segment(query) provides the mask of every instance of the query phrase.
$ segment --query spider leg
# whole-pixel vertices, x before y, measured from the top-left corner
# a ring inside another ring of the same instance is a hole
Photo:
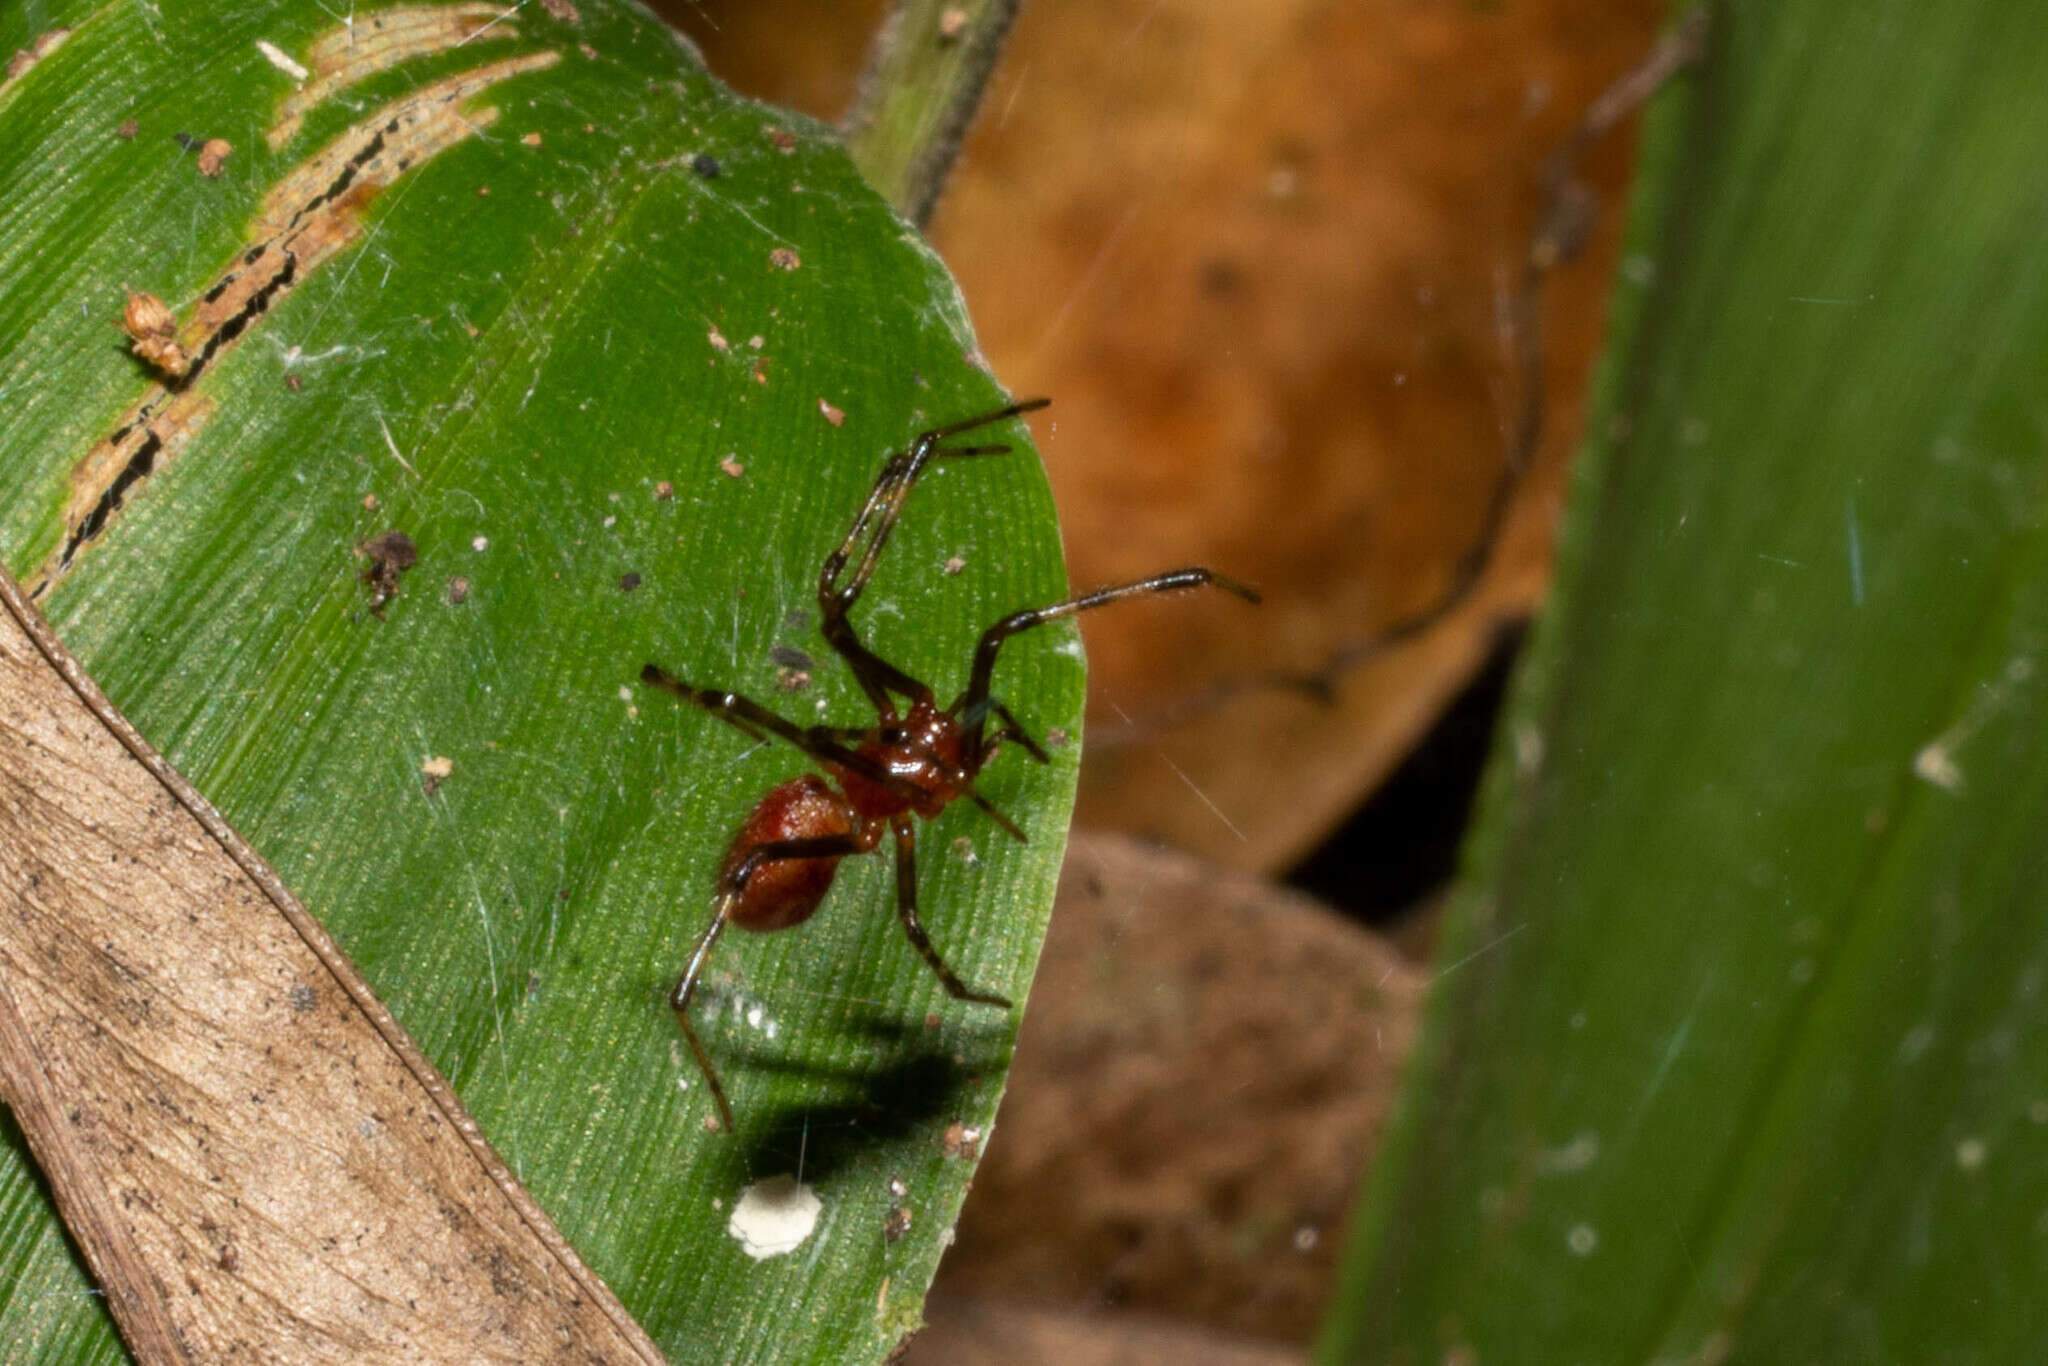
[[[916,903],[915,831],[909,817],[896,817],[891,823],[897,848],[897,910],[907,937],[939,978],[949,994],[956,999],[1008,1008],[1011,1004],[1008,998],[994,993],[978,991],[967,986],[945,962],[931,942],[918,918]]]
[[[931,460],[945,457],[999,454],[1011,449],[1004,443],[947,447],[940,444],[949,437],[1044,407],[1050,400],[1036,398],[919,433],[909,448],[888,460],[843,542],[827,557],[821,567],[818,592],[822,635],[846,662],[869,699],[883,717],[896,715],[888,695],[891,691],[911,699],[931,697],[930,687],[871,652],[861,641],[846,616],[867,586],[913,486]],[[855,562],[851,575],[841,582],[849,560]]]
[[[712,1095],[726,1131],[732,1132],[735,1126],[734,1115],[716,1070],[692,1023],[690,1006],[705,963],[710,952],[725,928],[736,894],[722,894],[719,898],[712,920],[699,937],[686,965],[670,995],[670,1002],[695,1061]]]
[[[830,836],[767,842],[755,847],[722,881],[713,916],[697,940],[686,965],[671,992],[669,999],[693,1056],[711,1092],[726,1132],[732,1132],[735,1126],[733,1112],[717,1072],[694,1027],[689,1010],[711,950],[721,936],[735,907],[755,872],[765,864],[783,859],[834,858],[865,852],[873,845],[863,843],[858,835]]]
[[[977,790],[970,785],[966,785],[961,788],[962,793],[1006,833],[1020,842],[1028,842],[1028,838],[1024,831]]]
[[[1256,604],[1261,598],[1253,588],[1207,568],[1193,567],[1153,575],[1145,579],[1096,590],[1053,605],[1016,611],[994,623],[982,635],[975,651],[968,687],[946,712],[960,718],[967,732],[962,766],[972,773],[978,771],[985,759],[984,728],[991,710],[997,711],[1014,731],[1016,723],[990,697],[993,672],[1001,645],[1007,638],[1025,630],[1133,597],[1188,590],[1205,586],[1219,588]]]
[[[749,737],[765,743],[771,739],[782,739],[822,763],[852,773],[901,795],[914,795],[915,787],[889,772],[884,765],[847,747],[842,741],[865,733],[844,728],[801,727],[748,698],[729,691],[698,688],[675,678],[653,663],[643,666],[641,681],[712,713]]]
[[[991,739],[995,741],[1014,740],[1036,760],[1042,764],[1050,762],[1050,755],[1026,730],[1005,705],[991,698],[987,705],[987,711],[993,714],[1005,724]]]

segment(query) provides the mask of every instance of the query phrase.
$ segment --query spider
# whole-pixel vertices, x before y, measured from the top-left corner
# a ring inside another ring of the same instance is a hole
[[[734,1115],[718,1074],[692,1023],[690,1007],[709,955],[728,924],[760,933],[794,927],[817,912],[844,857],[876,852],[889,834],[896,851],[896,910],[906,935],[953,999],[1008,1009],[1008,997],[969,986],[947,965],[917,917],[916,818],[930,819],[961,797],[979,807],[1006,833],[1022,842],[1026,835],[973,785],[1003,743],[1012,741],[1042,764],[1050,756],[990,689],[1000,649],[1008,638],[1026,630],[1131,597],[1213,586],[1256,604],[1255,590],[1204,567],[1184,568],[1005,615],[983,632],[975,649],[965,690],[942,710],[932,688],[863,645],[848,615],[867,585],[915,482],[933,460],[1007,453],[1008,443],[945,445],[950,438],[1045,407],[1051,400],[1039,397],[921,432],[906,449],[889,456],[845,539],[822,563],[818,586],[822,636],[850,670],[877,714],[870,727],[801,726],[734,692],[691,685],[649,662],[640,680],[710,712],[757,742],[784,739],[824,769],[779,784],[762,797],[739,827],[722,859],[713,912],[668,998],[728,1133],[734,1128]]]

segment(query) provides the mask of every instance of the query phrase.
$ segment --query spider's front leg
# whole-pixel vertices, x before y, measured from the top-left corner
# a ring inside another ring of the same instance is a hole
[[[896,715],[890,693],[914,700],[932,696],[929,686],[873,653],[860,640],[847,616],[870,580],[909,495],[928,464],[934,459],[1007,453],[1012,448],[1006,443],[954,446],[942,445],[947,438],[1046,407],[1050,400],[1041,398],[1021,402],[919,433],[908,449],[888,459],[846,537],[821,565],[818,589],[821,633],[848,666],[879,715],[886,719]],[[841,582],[850,561],[853,572]]]
[[[1134,582],[1103,588],[1051,605],[1017,611],[997,621],[984,632],[974,654],[968,687],[947,709],[947,715],[959,718],[965,734],[963,766],[975,772],[986,762],[987,742],[984,729],[991,713],[996,713],[1007,728],[996,737],[1014,736],[1039,756],[1041,752],[1029,744],[1015,718],[990,696],[996,659],[1005,640],[1020,632],[1133,597],[1215,587],[1255,604],[1261,600],[1257,590],[1205,567],[1191,567],[1157,574]]]

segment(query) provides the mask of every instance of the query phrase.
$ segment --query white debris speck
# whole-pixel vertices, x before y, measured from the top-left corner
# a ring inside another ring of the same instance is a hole
[[[1955,1159],[1958,1168],[1964,1171],[1974,1171],[1982,1167],[1988,1154],[1987,1144],[1981,1139],[1972,1137],[1964,1139],[1956,1144]]]
[[[1948,792],[1959,792],[1964,784],[1964,776],[1955,761],[1949,745],[1943,739],[1928,743],[1916,754],[1913,766],[1917,777]]]
[[[1598,1232],[1590,1225],[1582,1223],[1572,1227],[1567,1233],[1567,1248],[1575,1255],[1583,1258],[1589,1256],[1598,1248]]]
[[[822,1211],[822,1201],[813,1188],[800,1184],[792,1174],[780,1174],[744,1188],[727,1223],[727,1231],[751,1257],[760,1260],[792,1252],[810,1237]]]
[[[1540,1151],[1536,1158],[1537,1169],[1547,1174],[1573,1174],[1587,1170],[1596,1162],[1600,1151],[1600,1141],[1597,1132],[1583,1131],[1561,1146]]]
[[[490,543],[487,537],[480,535],[473,538],[471,542],[471,547],[474,552],[482,552],[488,549]]]
[[[309,71],[305,67],[269,41],[258,39],[255,44],[263,56],[275,67],[299,82],[305,82],[309,77]]]

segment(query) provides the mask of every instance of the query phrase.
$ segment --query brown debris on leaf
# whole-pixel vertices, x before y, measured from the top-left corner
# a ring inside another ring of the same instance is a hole
[[[198,151],[197,166],[200,172],[209,178],[219,178],[226,159],[234,150],[232,144],[221,138],[210,138],[203,143]]]
[[[785,247],[778,247],[769,252],[769,263],[775,268],[787,271],[793,271],[799,268],[801,264],[800,256],[795,250]]]
[[[370,610],[381,618],[385,604],[401,592],[400,577],[417,564],[418,550],[410,536],[394,528],[355,546],[356,555],[369,559],[369,564],[358,577],[371,588]]]
[[[454,761],[446,756],[430,756],[419,765],[422,776],[422,788],[425,795],[432,796],[436,794],[442,781],[451,776],[454,770]]]
[[[191,358],[176,340],[177,325],[175,317],[167,306],[155,295],[128,289],[121,327],[130,338],[133,353],[168,377],[176,380],[189,374]]]

